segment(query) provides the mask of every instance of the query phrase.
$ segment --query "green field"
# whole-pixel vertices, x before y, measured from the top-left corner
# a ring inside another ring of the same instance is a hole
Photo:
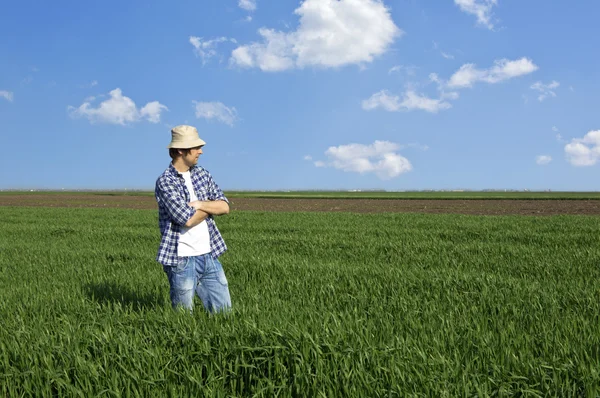
[[[229,191],[225,194],[230,197],[267,198],[321,199],[404,199],[427,200],[439,200],[446,199],[450,200],[489,199],[516,200],[562,200],[566,199],[585,200],[600,200],[600,192],[480,192],[476,191],[458,192],[386,192],[370,191],[356,192],[334,191],[293,191],[285,192]]]
[[[199,302],[193,316],[170,310],[167,279],[154,259],[159,239],[156,212],[143,210],[0,207],[0,396],[323,396],[390,397],[399,396],[595,396],[600,394],[600,218],[585,216],[517,217],[404,214],[295,213],[234,212],[217,220],[230,249],[221,259],[228,276],[234,309],[230,315],[208,316]]]
[[[530,200],[600,200],[600,192],[483,192],[477,191],[455,192],[426,192],[422,191],[400,192],[370,191],[357,192],[341,191],[226,191],[225,195],[230,198],[240,197],[251,198],[279,198],[302,199],[418,199],[458,199],[462,200],[477,199]],[[71,194],[122,196],[154,196],[154,192],[147,191],[20,191],[0,191],[0,195],[37,195],[56,194],[73,195]]]

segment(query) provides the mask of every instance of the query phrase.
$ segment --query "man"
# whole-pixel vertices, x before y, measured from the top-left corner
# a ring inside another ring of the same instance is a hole
[[[181,125],[171,129],[172,139],[168,147],[172,162],[156,181],[155,194],[159,210],[159,225],[162,237],[157,256],[157,261],[162,264],[170,285],[170,297],[173,307],[182,306],[192,312],[194,292],[200,297],[206,310],[211,313],[225,311],[231,308],[231,301],[226,277],[218,258],[227,248],[213,218],[216,215],[228,214],[229,208],[228,201],[207,170],[196,165],[205,143],[198,135],[197,129],[193,126]]]

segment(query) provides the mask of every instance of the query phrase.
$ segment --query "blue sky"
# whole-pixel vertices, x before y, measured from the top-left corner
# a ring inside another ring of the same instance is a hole
[[[598,47],[600,2],[589,0],[570,2],[539,0],[321,0],[287,1],[245,0],[44,2],[24,0],[5,4],[0,19],[0,189],[153,189],[156,178],[167,166],[171,126],[193,124],[207,143],[199,163],[209,170],[223,189],[283,190],[306,189],[463,189],[600,190],[600,76]]]

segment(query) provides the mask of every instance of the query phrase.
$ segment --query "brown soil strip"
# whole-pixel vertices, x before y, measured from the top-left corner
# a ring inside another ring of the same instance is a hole
[[[274,199],[252,198],[230,198],[231,210],[274,211],[293,212],[297,211],[379,213],[385,212],[400,213],[408,212],[419,213],[445,213],[483,215],[554,215],[565,214],[600,215],[600,200],[407,200],[387,199],[383,200],[363,199]],[[80,207],[150,209],[157,209],[155,199],[150,196],[106,195],[82,194],[54,194],[18,195],[2,194],[0,198],[0,206],[65,207],[76,208]]]

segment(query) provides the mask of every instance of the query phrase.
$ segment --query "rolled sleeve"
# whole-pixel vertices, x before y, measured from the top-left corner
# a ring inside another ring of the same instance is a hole
[[[163,180],[158,180],[156,186],[156,198],[159,206],[163,206],[172,222],[180,226],[185,225],[188,220],[194,215],[196,211],[193,207],[189,206],[186,200],[174,186],[167,181]]]

